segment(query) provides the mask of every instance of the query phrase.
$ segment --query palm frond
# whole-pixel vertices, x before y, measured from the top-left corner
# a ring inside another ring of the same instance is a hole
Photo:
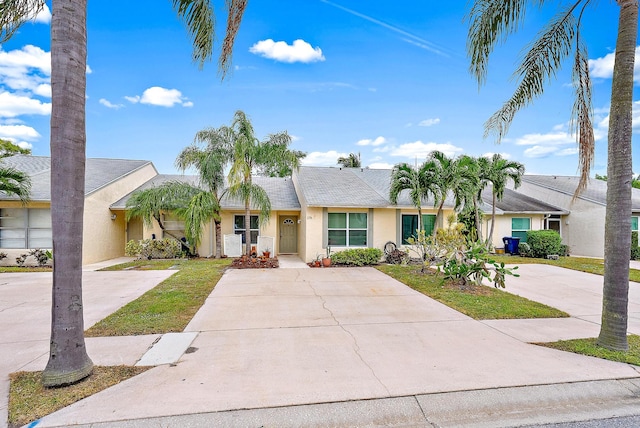
[[[595,142],[592,119],[593,115],[591,84],[589,72],[588,55],[586,45],[580,43],[576,50],[573,71],[573,84],[575,92],[575,99],[572,111],[571,132],[576,134],[579,154],[579,163],[580,179],[574,195],[574,200],[586,188],[588,181],[590,171],[594,160]]]
[[[23,204],[27,203],[30,199],[31,184],[30,177],[25,173],[14,168],[10,167],[0,166],[0,192],[3,192],[8,195],[17,196]]]
[[[470,22],[467,45],[467,53],[471,61],[470,71],[481,86],[486,81],[486,77],[489,57],[498,42],[504,41],[508,35],[516,31],[524,19],[527,3],[542,5],[545,0],[536,0],[531,2],[526,0],[478,0],[473,3],[472,8],[467,18]]]
[[[204,226],[212,219],[216,220],[220,220],[219,212],[220,208],[218,200],[209,192],[199,192],[191,198],[186,206],[181,207],[176,210],[177,215],[185,221],[185,236],[194,251],[199,245],[201,241]]]
[[[562,11],[552,19],[526,53],[515,73],[514,77],[520,76],[521,80],[512,97],[496,112],[485,122],[485,138],[491,133],[496,134],[496,142],[500,142],[506,134],[515,115],[518,111],[529,104],[543,93],[545,83],[555,76],[560,67],[562,62],[570,53],[572,49],[572,43],[576,35],[576,20],[572,13],[577,4]]]
[[[213,9],[209,0],[172,0],[174,8],[179,18],[183,20],[190,35],[194,46],[192,57],[194,61],[198,63],[201,69],[205,62],[211,58],[213,51],[213,47],[215,35],[214,26],[215,21]]]
[[[2,0],[0,3],[0,43],[4,43],[10,39],[20,27],[24,23],[33,18],[45,7],[45,0]]]
[[[240,26],[243,15],[247,5],[247,0],[227,0],[227,13],[228,13],[226,34],[223,41],[221,54],[219,58],[219,69],[223,78],[224,78],[229,68],[231,61],[232,51],[235,39]]]

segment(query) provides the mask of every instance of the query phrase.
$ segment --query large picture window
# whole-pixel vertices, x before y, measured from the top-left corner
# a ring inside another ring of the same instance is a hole
[[[512,229],[511,236],[520,238],[520,242],[526,242],[527,236],[527,231],[529,231],[531,227],[531,218],[512,218]]]
[[[408,238],[416,235],[418,228],[418,214],[412,215],[402,215],[402,244],[408,244],[407,240]],[[431,235],[435,226],[436,215],[422,215],[422,226],[424,231],[427,236]]]
[[[328,213],[328,245],[351,247],[367,247],[367,232],[368,222],[367,213]]]
[[[246,232],[245,223],[245,215],[234,215],[234,233],[242,235],[242,243],[245,244],[246,243],[245,230]],[[259,234],[259,223],[257,215],[251,215],[250,220],[250,228],[251,244],[257,244],[257,238]]]
[[[51,214],[49,209],[2,208],[0,211],[0,248],[9,249],[21,249],[52,248]]]

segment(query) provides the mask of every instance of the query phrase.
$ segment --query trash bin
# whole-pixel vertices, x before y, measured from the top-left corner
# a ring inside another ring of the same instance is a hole
[[[503,237],[503,242],[505,246],[505,253],[512,254],[519,254],[518,249],[520,238],[518,237]]]

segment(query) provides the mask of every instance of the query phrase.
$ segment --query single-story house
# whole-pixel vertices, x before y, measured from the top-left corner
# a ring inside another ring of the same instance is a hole
[[[389,198],[391,170],[360,168],[320,167],[302,167],[290,178],[254,177],[254,181],[265,189],[271,201],[272,213],[268,222],[260,226],[257,221],[257,212],[251,213],[251,245],[256,245],[258,236],[274,238],[272,254],[298,254],[302,260],[308,261],[324,254],[328,246],[335,252],[346,248],[371,247],[382,248],[389,241],[402,245],[417,227],[418,212],[409,199],[406,191],[401,194],[397,204],[392,204]],[[165,232],[156,225],[148,228],[137,218],[125,221],[126,202],[134,191],[156,186],[173,179],[198,185],[196,176],[160,175],[150,161],[89,158],[87,162],[83,251],[83,263],[88,264],[124,255],[126,241],[182,235],[184,224],[170,213],[164,213]],[[504,235],[525,238],[527,230],[550,229],[557,230],[576,255],[601,255],[604,241],[595,238],[593,231],[603,227],[604,217],[603,203],[593,200],[607,184],[593,179],[578,203],[568,204],[573,192],[570,185],[551,187],[548,182],[577,182],[577,177],[525,176],[519,190],[506,189],[503,199],[497,202],[493,246],[502,248]],[[3,264],[9,264],[28,249],[51,248],[50,192],[50,157],[17,155],[3,160],[6,164],[30,173],[33,185],[31,201],[24,207],[17,198],[0,195],[0,251],[10,254]],[[244,203],[225,196],[222,201],[222,235],[244,234]],[[423,221],[428,231],[435,227],[447,226],[447,219],[454,211],[453,199],[448,198],[443,207],[443,214],[436,225],[436,208],[431,200],[422,203]],[[198,253],[202,256],[215,256],[215,229],[212,221],[205,229]],[[491,220],[491,194],[488,188],[483,194],[483,235],[487,236]],[[640,197],[636,203],[634,192],[634,212],[640,213]]]

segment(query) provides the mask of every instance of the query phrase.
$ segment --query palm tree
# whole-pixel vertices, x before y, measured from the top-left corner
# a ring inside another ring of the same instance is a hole
[[[343,166],[341,167],[350,168],[357,168],[361,167],[361,162],[360,153],[351,153],[346,157],[339,157],[337,161],[337,164]]]
[[[401,163],[394,166],[391,173],[391,180],[389,194],[389,199],[394,205],[398,203],[398,198],[402,191],[408,190],[411,201],[418,211],[418,226],[417,231],[423,230],[422,217],[422,201],[428,199],[429,195],[435,196],[438,190],[435,183],[431,181],[431,177],[427,172],[424,162],[419,168],[415,168],[406,163]]]
[[[51,205],[53,248],[56,258],[53,275],[52,323],[49,360],[43,374],[43,385],[54,386],[73,383],[89,375],[94,365],[86,353],[82,309],[82,247],[86,135],[85,130],[86,68],[87,45],[86,28],[87,0],[52,0],[51,45],[51,74],[52,96],[51,131]],[[184,20],[194,45],[193,59],[201,65],[212,56],[214,32],[213,11],[209,0],[171,0],[179,18]],[[0,41],[4,43],[29,18],[44,7],[44,0],[5,0],[0,7]],[[248,0],[229,0],[227,4],[228,24],[218,66],[223,78],[228,70],[233,44]]]
[[[259,211],[258,223],[261,225],[268,221],[271,210],[271,203],[265,190],[253,182],[252,177],[253,172],[266,165],[278,165],[294,170],[299,167],[299,158],[296,153],[288,148],[291,142],[291,137],[285,132],[270,134],[267,139],[261,142],[255,136],[253,126],[244,112],[237,111],[228,133],[229,143],[232,147],[232,164],[228,175],[229,185],[229,196],[243,200],[245,208],[245,232],[246,254],[251,255],[250,219],[252,207]]]
[[[229,141],[232,130],[225,126],[216,129],[208,128],[200,131],[196,134],[195,143],[206,143],[206,148],[202,149],[196,144],[186,148],[179,154],[175,165],[184,172],[188,167],[194,167],[198,172],[203,191],[210,195],[198,195],[197,199],[191,200],[188,211],[184,212],[186,229],[193,228],[190,234],[200,236],[204,220],[213,218],[215,226],[216,246],[216,258],[220,258],[222,254],[221,209],[221,200],[227,192],[225,188],[225,178],[224,171],[231,159],[231,148]],[[201,208],[195,203],[200,201]]]
[[[14,168],[0,165],[0,191],[8,195],[14,195],[19,197],[23,204],[25,204],[29,201],[30,197],[31,184],[30,177],[25,173]]]
[[[30,149],[23,148],[15,144],[8,140],[0,139],[0,158],[10,157],[17,154],[30,155],[32,150]]]
[[[513,182],[514,188],[518,188],[521,184],[522,177],[525,171],[524,165],[518,162],[505,159],[500,154],[496,153],[489,160],[488,158],[480,163],[479,176],[483,188],[489,183],[491,183],[492,189],[492,204],[491,225],[486,242],[488,248],[493,241],[493,235],[495,220],[496,202],[504,197],[504,191],[510,181]]]
[[[628,306],[628,276],[631,241],[631,230],[632,124],[632,104],[635,51],[638,29],[638,0],[615,0],[620,7],[611,95],[608,141],[608,177],[605,231],[605,263],[602,324],[598,340],[598,345],[615,350],[628,350],[627,336]],[[495,131],[499,141],[507,131],[516,112],[542,94],[545,82],[556,74],[564,59],[573,52],[573,85],[576,93],[573,111],[573,122],[579,145],[579,162],[581,169],[581,177],[576,196],[586,186],[594,152],[594,137],[592,123],[591,90],[587,49],[580,34],[580,23],[587,6],[597,7],[598,3],[585,0],[574,0],[568,7],[560,10],[534,42],[516,72],[522,79],[513,96],[486,123],[486,131]],[[485,83],[489,56],[498,42],[517,30],[525,17],[526,0],[475,0],[471,9],[468,51],[471,61],[471,71],[480,84]],[[541,0],[532,3],[542,5]]]
[[[482,202],[481,192],[487,183],[481,180],[480,171],[485,168],[488,160],[484,157],[476,158],[468,155],[464,155],[459,158],[459,162],[463,164],[465,169],[465,175],[467,178],[461,185],[456,194],[457,201],[456,205],[463,207],[462,212],[463,217],[471,214],[472,224],[466,224],[472,240],[482,242],[482,234],[480,205]]]

